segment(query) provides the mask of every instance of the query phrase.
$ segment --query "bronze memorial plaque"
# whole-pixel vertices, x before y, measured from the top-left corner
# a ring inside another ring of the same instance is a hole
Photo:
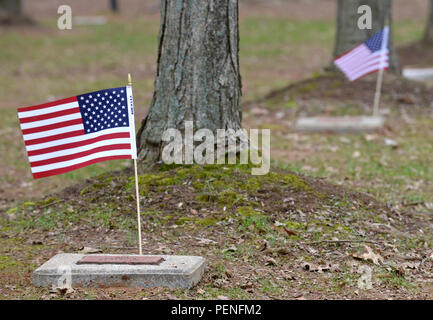
[[[139,265],[158,265],[165,260],[161,257],[153,256],[108,256],[92,255],[88,255],[90,256],[85,256],[76,263],[79,264],[118,264]]]

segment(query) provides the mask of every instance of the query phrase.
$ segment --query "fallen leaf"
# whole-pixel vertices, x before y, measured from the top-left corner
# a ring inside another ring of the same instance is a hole
[[[79,251],[79,253],[85,254],[89,254],[102,253],[102,250],[94,248],[88,247],[82,247]]]
[[[241,289],[249,289],[253,287],[253,283],[249,281],[245,282],[243,282],[240,286]]]
[[[283,255],[289,255],[291,253],[287,248],[281,247],[279,248],[278,248],[274,251],[278,254]]]
[[[269,114],[269,111],[268,110],[264,108],[255,107],[251,109],[250,112],[255,115],[259,116],[261,115],[265,115]]]
[[[222,250],[222,253],[232,252],[236,252],[237,250],[236,246],[232,245],[231,246]]]
[[[378,254],[374,253],[372,249],[368,246],[365,245],[364,248],[364,253],[360,255],[356,254],[352,254],[352,257],[359,260],[370,261],[377,265],[380,265],[380,263],[384,263],[383,257]]]
[[[398,147],[398,143],[394,140],[387,138],[385,138],[384,141],[385,145],[388,146],[392,147],[394,149]]]
[[[288,229],[284,226],[282,227],[283,229],[287,234],[287,235],[292,236],[296,236],[297,234],[297,233],[293,231]]]
[[[268,257],[266,259],[265,265],[274,266],[278,265],[277,264],[276,260],[274,258]]]
[[[359,158],[361,155],[362,154],[358,151],[354,151],[352,155],[352,158]]]
[[[402,263],[402,265],[401,265],[403,269],[411,269],[416,270],[420,266],[420,262],[410,263],[412,262],[404,262],[406,263]]]
[[[203,245],[212,245],[217,244],[217,242],[213,240],[204,238],[195,238],[198,240],[198,244]]]

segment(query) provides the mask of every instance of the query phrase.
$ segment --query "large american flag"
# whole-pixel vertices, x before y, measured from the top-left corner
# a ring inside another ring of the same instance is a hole
[[[389,27],[386,27],[363,43],[334,60],[334,62],[339,69],[347,76],[350,81],[354,81],[369,74],[382,69],[386,70],[389,66],[389,52],[388,47],[389,31]]]
[[[87,166],[98,162],[117,159],[136,159],[136,149],[134,115],[132,88],[128,86],[97,91],[39,105],[28,107],[18,108],[18,115],[25,144],[27,151],[32,173],[35,179],[61,174]]]

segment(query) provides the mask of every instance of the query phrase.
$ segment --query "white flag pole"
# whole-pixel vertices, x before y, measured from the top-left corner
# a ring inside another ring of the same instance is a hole
[[[379,70],[376,88],[375,96],[374,100],[373,115],[374,116],[376,117],[380,115],[379,113],[379,109],[381,96],[381,91],[383,80],[384,68],[382,68]]]
[[[380,70],[379,71],[378,76],[374,101],[373,114],[376,117],[380,115],[379,111],[381,95],[383,79],[385,69],[385,65],[384,65],[387,53],[388,47],[389,31],[389,27],[387,21],[383,30],[383,39],[381,51],[383,56],[381,60]],[[386,22],[387,20],[389,18],[386,18]]]
[[[138,178],[137,165],[137,161],[136,157],[133,158],[134,162],[135,182],[136,193],[137,213],[138,234],[139,250],[139,255],[142,255],[142,246],[141,227],[141,221],[140,206],[139,189]],[[128,86],[131,87],[131,91],[132,89],[132,81],[131,76],[132,75],[128,74]],[[135,135],[135,130],[134,128],[134,132],[131,133]],[[134,119],[132,116],[132,121],[134,121]],[[131,122],[129,126],[132,126]],[[135,128],[135,124],[133,127]],[[135,138],[134,141],[135,143]]]

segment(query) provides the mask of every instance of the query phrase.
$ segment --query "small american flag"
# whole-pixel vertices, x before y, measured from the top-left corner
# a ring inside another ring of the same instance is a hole
[[[36,179],[66,173],[98,162],[117,159],[136,159],[136,149],[134,115],[132,88],[128,86],[97,91],[39,105],[18,109],[18,115],[24,140],[26,147],[33,177]]]
[[[347,76],[350,81],[354,81],[376,71],[383,69],[387,69],[389,66],[389,52],[388,47],[389,31],[389,27],[386,26],[383,30],[377,33],[366,41],[358,46],[339,57],[334,60],[334,62],[341,71]]]

